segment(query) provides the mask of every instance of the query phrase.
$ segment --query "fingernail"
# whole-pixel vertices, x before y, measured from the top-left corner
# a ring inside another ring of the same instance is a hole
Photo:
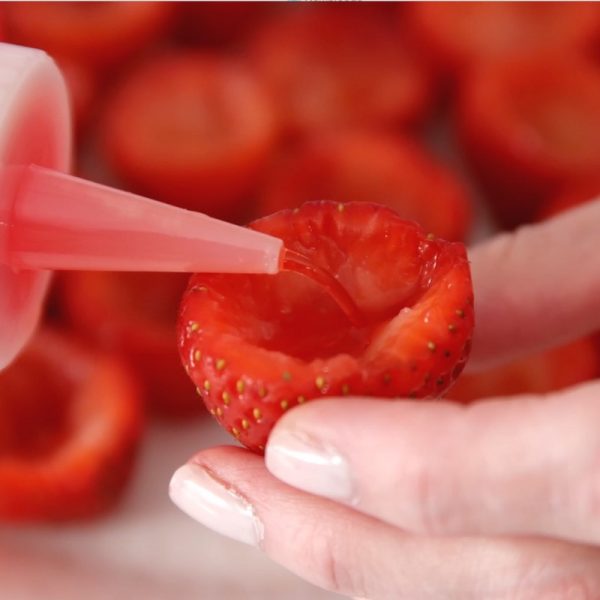
[[[259,546],[263,538],[264,530],[263,524],[258,518],[251,503],[236,490],[207,469],[198,464],[188,463],[177,470],[172,477],[169,488],[169,493],[172,500],[180,509],[193,519],[218,533],[244,543],[255,546]]]
[[[267,467],[271,473],[281,480],[295,487],[314,494],[337,500],[341,500],[352,503],[356,502],[354,486],[348,462],[344,456],[334,447],[315,438],[303,432],[284,430],[273,432],[267,446],[265,458]]]

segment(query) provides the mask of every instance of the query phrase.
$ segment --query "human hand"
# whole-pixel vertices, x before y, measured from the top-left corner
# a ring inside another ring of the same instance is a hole
[[[466,407],[448,402],[330,399],[304,405],[287,413],[273,429],[264,459],[240,448],[222,447],[200,452],[173,476],[171,498],[188,514],[218,532],[260,547],[267,555],[309,581],[341,594],[373,598],[447,599],[488,598],[600,598],[600,383],[594,382],[544,397],[523,396],[507,400],[499,398]],[[477,326],[470,369],[476,369],[600,329],[600,256],[597,251],[600,200],[546,223],[496,238],[475,249],[471,255],[476,302]]]

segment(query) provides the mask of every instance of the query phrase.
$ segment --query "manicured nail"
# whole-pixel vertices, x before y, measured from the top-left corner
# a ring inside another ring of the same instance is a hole
[[[192,518],[218,533],[244,543],[255,546],[259,546],[263,538],[264,528],[262,522],[258,518],[253,507],[250,502],[231,486],[221,480],[212,472],[198,464],[189,463],[177,469],[170,482],[169,493],[172,500],[182,511]]]
[[[281,480],[293,486],[315,494],[337,500],[342,500],[354,504],[356,500],[354,487],[348,463],[344,456],[333,446],[322,442],[303,432],[280,430],[272,433],[267,446],[265,459],[267,467],[271,473]]]

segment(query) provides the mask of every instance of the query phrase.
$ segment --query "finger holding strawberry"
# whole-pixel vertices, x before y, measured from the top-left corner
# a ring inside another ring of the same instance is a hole
[[[202,451],[176,472],[171,483],[171,498],[192,517],[220,533],[262,549],[272,559],[317,585],[348,596],[375,598],[491,598],[599,597],[600,593],[600,529],[597,516],[600,385],[597,381],[545,395],[528,394],[505,399],[500,397],[466,406],[444,401],[405,400],[398,402],[368,397],[361,392],[351,398],[339,396],[308,403],[286,413],[271,430],[264,461],[245,449],[220,447]],[[600,262],[588,252],[596,243],[600,205],[592,204],[514,234],[504,234],[471,251],[478,326],[473,348],[476,367],[500,361],[593,331],[599,326],[597,304],[600,291]],[[506,310],[510,310],[513,323],[507,328]],[[373,225],[363,218],[363,233]]]

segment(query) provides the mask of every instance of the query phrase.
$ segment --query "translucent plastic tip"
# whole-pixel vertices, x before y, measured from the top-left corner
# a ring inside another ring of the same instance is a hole
[[[3,232],[0,226],[0,261],[19,269],[142,271],[260,273],[275,273],[279,271],[283,245],[277,238],[193,212],[84,180],[59,172],[32,165],[24,167],[8,167],[9,173],[4,173],[0,201],[8,218]]]

